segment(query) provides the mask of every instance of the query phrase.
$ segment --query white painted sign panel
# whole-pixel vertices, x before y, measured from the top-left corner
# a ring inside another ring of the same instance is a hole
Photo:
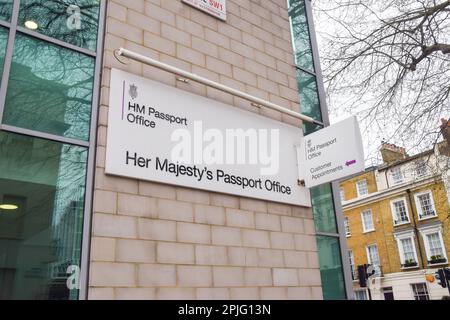
[[[309,189],[298,185],[298,171],[297,146],[301,143],[303,134],[300,128],[289,125],[151,80],[118,70],[113,69],[111,74],[109,115],[105,173],[127,177],[260,199],[303,206],[311,206]]]
[[[352,117],[343,121],[306,136],[298,148],[299,164],[299,175],[300,179],[305,181],[305,185],[310,188],[344,178],[364,171],[365,166],[364,161],[364,150],[359,126],[356,117]]]
[[[182,3],[183,2],[220,19],[225,21],[226,19],[226,0],[182,0]]]

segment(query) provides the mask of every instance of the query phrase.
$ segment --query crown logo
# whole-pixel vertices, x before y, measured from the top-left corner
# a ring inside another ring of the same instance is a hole
[[[136,85],[135,84],[131,84],[129,90],[129,94],[130,96],[133,100],[137,98],[138,96],[138,91],[137,91],[138,89]]]

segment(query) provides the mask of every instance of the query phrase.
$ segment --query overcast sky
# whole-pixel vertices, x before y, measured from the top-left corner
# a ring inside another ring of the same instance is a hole
[[[391,137],[390,133],[393,133],[397,127],[392,118],[387,118],[382,125],[381,129],[373,123],[369,122],[360,122],[365,150],[366,160],[366,166],[375,165],[381,163],[381,157],[379,153],[379,149],[383,140],[387,140],[400,146],[405,147],[410,155],[416,154],[425,148],[429,148],[432,144],[426,144],[419,147],[412,145],[412,141],[411,136],[400,137],[396,136]],[[347,96],[338,96],[334,94],[331,101],[327,99],[331,123],[335,123],[353,115],[360,115],[357,113],[368,109],[372,106],[362,101],[356,100],[358,105],[350,112],[343,107],[349,101],[353,101],[355,97]],[[338,23],[332,21],[324,14],[317,11],[313,10],[317,41],[319,46],[319,51],[326,47],[327,39],[330,35],[335,33],[340,34]],[[378,19],[376,20],[364,20],[360,25],[364,28],[371,29],[372,24],[378,24]],[[397,11],[384,10],[383,15],[397,15]],[[342,13],[348,18],[352,19],[354,16],[350,10]],[[440,117],[431,120],[430,124],[435,122],[436,128],[440,123]],[[327,85],[325,82],[325,91]]]
[[[378,151],[383,139],[376,136],[373,131],[376,128],[366,128],[361,122],[361,131],[365,150],[366,162],[366,166],[369,166],[379,164],[381,159]],[[323,47],[326,40],[327,30],[335,28],[335,25],[331,22],[323,15],[319,14],[314,10],[314,21],[316,30],[316,34],[319,50]],[[347,111],[342,108],[339,108],[340,103],[335,96],[333,101],[329,101],[328,106],[330,114],[330,120],[332,124],[343,120],[355,114]],[[345,100],[345,96],[340,99]],[[361,105],[361,110],[365,108]],[[325,91],[327,89],[325,83]]]

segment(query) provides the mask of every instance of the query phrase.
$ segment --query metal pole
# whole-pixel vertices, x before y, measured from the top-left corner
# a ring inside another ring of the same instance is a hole
[[[157,68],[197,82],[244,99],[252,102],[258,105],[264,106],[271,109],[293,117],[301,120],[307,122],[323,126],[323,123],[314,119],[270,102],[248,94],[208,79],[186,71],[170,65],[160,62],[156,60],[123,48],[119,48],[117,51],[117,55],[122,56]]]
[[[444,280],[447,286],[448,292],[449,290],[449,296],[450,294],[450,278],[447,278],[447,271],[446,273],[447,268],[444,267],[442,270],[443,270]]]

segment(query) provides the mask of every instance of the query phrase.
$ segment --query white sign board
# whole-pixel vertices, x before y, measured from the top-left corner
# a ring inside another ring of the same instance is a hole
[[[220,19],[225,21],[226,19],[226,0],[182,0],[182,3],[183,2]]]
[[[109,112],[105,173],[127,177],[260,199],[303,206],[311,206],[309,189],[299,185],[297,174],[298,170],[297,147],[303,139],[302,129],[246,111],[157,82],[118,70],[113,69],[111,75]]]
[[[306,136],[298,148],[299,164],[299,174],[300,180],[304,180],[307,187],[310,188],[344,178],[364,171],[364,153],[361,135],[358,123],[356,117],[352,117],[343,121]]]

